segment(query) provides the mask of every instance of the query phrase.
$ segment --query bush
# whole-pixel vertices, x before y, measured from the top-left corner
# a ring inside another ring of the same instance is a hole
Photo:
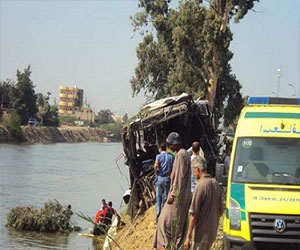
[[[77,227],[70,227],[70,216],[64,213],[65,209],[59,202],[55,200],[46,202],[43,207],[39,210],[33,207],[28,206],[24,207],[18,207],[11,209],[7,216],[7,222],[6,226],[12,228],[19,230],[23,230],[43,232],[68,232],[80,229]]]
[[[77,120],[76,117],[72,116],[59,116],[59,124],[71,124],[73,125],[75,120]]]
[[[103,128],[107,131],[109,135],[111,135],[112,138],[116,141],[120,141],[121,139],[121,131],[122,125],[119,123],[112,123],[108,124],[105,124],[101,127]]]
[[[11,114],[3,120],[3,124],[9,131],[13,137],[20,141],[23,140],[23,135],[21,127],[21,119],[19,115],[15,112],[14,112]]]

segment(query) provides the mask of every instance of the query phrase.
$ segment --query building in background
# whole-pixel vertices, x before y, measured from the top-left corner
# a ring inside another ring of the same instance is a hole
[[[117,114],[113,114],[112,116],[112,120],[113,118],[114,122],[121,123],[123,122],[123,119],[121,115]]]
[[[60,93],[59,110],[59,114],[63,116],[74,115],[76,110],[78,110],[82,107],[83,103],[83,89],[79,89],[78,87],[74,86],[60,86]]]
[[[59,115],[62,117],[68,117],[68,118],[65,123],[69,123],[73,120],[75,125],[83,125],[83,121],[86,124],[93,123],[94,123],[95,119],[95,115],[93,111],[90,107],[87,102],[83,103],[83,89],[79,89],[78,87],[74,86],[60,86],[60,92],[59,111]]]
[[[86,101],[85,103],[80,109],[76,110],[74,116],[76,117],[77,121],[85,121],[90,123],[94,123],[95,119],[95,114]]]

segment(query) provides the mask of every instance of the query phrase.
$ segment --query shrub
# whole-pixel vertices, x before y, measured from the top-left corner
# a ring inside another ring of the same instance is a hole
[[[14,112],[9,115],[3,121],[4,126],[7,128],[13,137],[20,141],[23,140],[23,134],[21,128],[21,119],[19,115],[15,112]]]
[[[108,132],[115,141],[120,141],[121,139],[121,131],[122,125],[119,123],[108,123],[110,124],[105,124],[101,127],[103,128]]]
[[[59,123],[62,124],[66,124],[70,125],[69,124],[73,125],[75,120],[77,120],[77,118],[73,116],[61,116],[60,114],[59,119]]]
[[[12,208],[7,216],[7,222],[6,226],[12,228],[19,230],[35,231],[42,232],[67,232],[75,230],[79,230],[79,227],[70,227],[70,216],[66,215],[64,207],[57,201],[47,201],[40,210],[29,206]]]

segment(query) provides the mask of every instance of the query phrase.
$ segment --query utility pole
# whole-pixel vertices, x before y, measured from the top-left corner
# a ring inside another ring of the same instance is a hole
[[[280,88],[280,84],[281,70],[279,67],[277,70],[277,97],[279,97]]]

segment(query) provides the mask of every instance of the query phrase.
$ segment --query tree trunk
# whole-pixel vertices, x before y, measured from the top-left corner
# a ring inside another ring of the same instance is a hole
[[[219,54],[215,44],[214,46],[213,44],[213,56],[212,60],[213,62],[213,66],[211,70],[210,71],[209,86],[208,88],[207,99],[209,102],[209,104],[212,111],[214,107],[217,85],[219,77],[217,73],[218,71],[217,66],[218,68]]]
[[[212,68],[210,71],[209,86],[208,88],[207,99],[209,102],[209,104],[212,111],[214,107],[215,98],[218,80],[219,80],[219,77],[217,73],[218,72],[219,52],[217,47],[214,43],[213,48],[213,59],[212,57],[213,64]],[[215,13],[220,16],[221,16],[222,20],[222,22],[219,31],[219,35],[220,35],[225,32],[228,24],[230,6],[232,6],[232,4],[231,0],[227,0],[225,8],[223,12],[221,6],[221,1],[218,1],[217,8],[218,12]]]

